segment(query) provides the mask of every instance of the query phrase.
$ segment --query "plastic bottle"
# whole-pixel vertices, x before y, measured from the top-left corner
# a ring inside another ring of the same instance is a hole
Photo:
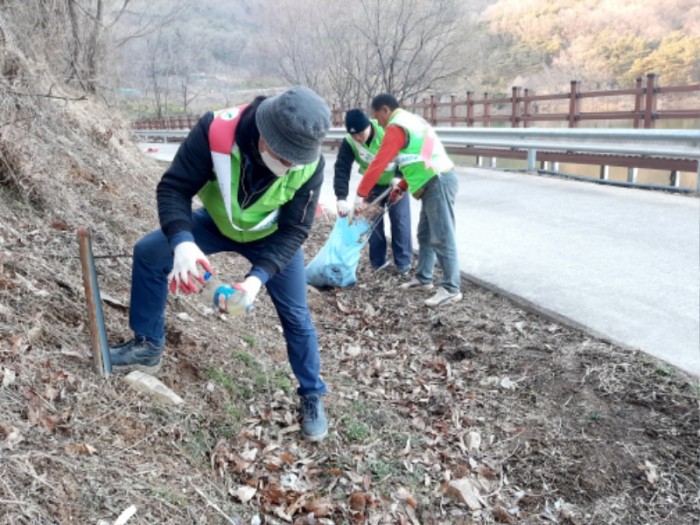
[[[249,314],[253,311],[254,307],[244,292],[221,282],[209,272],[205,272],[204,276],[205,284],[201,292],[204,299],[207,303],[222,312],[228,313],[233,316],[241,316]]]

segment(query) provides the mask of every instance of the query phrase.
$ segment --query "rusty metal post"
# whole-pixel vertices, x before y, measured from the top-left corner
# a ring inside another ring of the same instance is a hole
[[[467,127],[473,127],[474,123],[473,92],[469,91],[467,93],[466,107],[466,121]]]
[[[437,124],[437,103],[436,98],[434,94],[431,94],[430,99],[430,121],[431,125],[436,126]]]
[[[647,75],[645,108],[644,115],[644,128],[655,128],[655,116],[657,100],[656,97],[657,92],[656,81],[659,75],[655,73],[649,73]]]
[[[513,86],[511,100],[512,104],[511,111],[511,127],[519,127],[520,119],[520,105],[519,94],[520,88],[517,86]]]
[[[78,233],[80,256],[85,294],[88,308],[89,329],[91,338],[91,348],[97,373],[105,377],[111,374],[112,368],[105,328],[100,295],[91,243],[90,233],[86,227],[79,227]]]
[[[486,127],[490,127],[490,109],[489,96],[488,92],[484,92],[484,104],[483,115],[484,119],[483,126]]]
[[[523,127],[529,127],[529,118],[531,114],[531,108],[530,91],[528,88],[524,88],[524,94],[523,101],[524,99],[523,120]]]
[[[579,90],[580,82],[575,80],[571,81],[570,98],[569,113],[568,117],[569,127],[574,128],[578,126],[579,112]]]
[[[640,127],[641,121],[642,100],[644,92],[643,83],[642,77],[637,77],[636,81],[635,90],[636,90],[634,104],[634,109],[633,126],[635,129]]]
[[[451,127],[455,127],[456,125],[456,99],[455,95],[451,95],[450,104],[450,123]]]

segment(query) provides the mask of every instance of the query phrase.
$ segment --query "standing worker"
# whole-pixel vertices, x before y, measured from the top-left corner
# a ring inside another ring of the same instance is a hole
[[[338,216],[345,217],[352,209],[348,203],[349,183],[353,162],[359,163],[359,173],[364,174],[380,147],[384,134],[384,130],[375,119],[371,120],[361,109],[351,109],[346,113],[345,122],[347,134],[339,150],[335,164],[334,189],[336,194]],[[401,275],[407,275],[410,269],[413,251],[411,233],[410,203],[407,199],[400,199],[389,207],[388,215],[390,220],[392,253],[397,272]],[[382,216],[369,238],[369,257],[372,268],[376,270],[383,270],[390,265],[387,255],[387,245],[383,217]],[[386,167],[369,195],[369,200],[373,201],[387,189],[390,184],[396,184],[400,180],[395,174],[395,165],[392,161]],[[376,204],[385,206],[388,196]]]
[[[458,186],[453,164],[432,127],[422,118],[400,108],[396,98],[390,94],[384,93],[375,97],[371,104],[373,116],[385,130],[384,138],[375,158],[366,171],[358,188],[354,208],[360,211],[366,206],[367,198],[389,163],[395,159],[404,177],[390,193],[390,202],[402,197],[406,189],[416,198],[422,201],[417,236],[419,244],[419,252],[415,278],[400,287],[407,290],[431,290],[433,286],[433,275],[436,259],[442,271],[442,283],[436,294],[424,301],[426,305],[432,307],[460,301],[463,297],[459,287],[461,283],[455,236],[454,202]]]
[[[264,283],[275,306],[282,326],[291,367],[299,383],[298,393],[301,399],[302,433],[308,440],[317,441],[326,437],[328,427],[322,399],[327,389],[320,375],[320,361],[317,336],[307,304],[303,253],[301,248],[311,229],[322,183],[325,162],[319,150],[330,125],[330,112],[324,101],[313,91],[305,87],[296,86],[273,98],[258,97],[251,104],[204,115],[190,132],[157,186],[158,210],[161,228],[143,237],[134,247],[129,323],[135,338],[110,349],[113,370],[123,372],[138,369],[148,372],[158,371],[165,343],[164,318],[168,292],[196,293],[204,282],[201,269],[214,273],[206,255],[221,252],[236,252],[251,262],[252,268],[234,288],[252,304]],[[192,212],[192,199],[197,194],[204,206]]]

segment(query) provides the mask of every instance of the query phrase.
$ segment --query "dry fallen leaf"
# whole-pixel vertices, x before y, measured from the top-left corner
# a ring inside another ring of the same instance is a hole
[[[13,370],[6,368],[4,368],[3,375],[2,386],[6,388],[13,384],[16,378],[16,374]]]
[[[364,494],[360,492],[353,492],[350,497],[349,505],[351,510],[357,513],[364,513],[366,505],[366,499]]]
[[[649,461],[645,459],[644,465],[640,468],[645,474],[647,481],[651,486],[655,485],[658,480],[658,476],[657,467]]]
[[[93,455],[98,451],[94,447],[88,444],[84,443],[76,443],[74,444],[67,444],[64,448],[68,453]]]
[[[244,504],[249,502],[255,495],[257,491],[257,488],[244,485],[236,488],[237,489],[229,488],[229,494]]]

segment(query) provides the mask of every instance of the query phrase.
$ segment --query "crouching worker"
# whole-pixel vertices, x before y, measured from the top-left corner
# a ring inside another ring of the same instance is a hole
[[[320,361],[317,336],[307,304],[303,253],[301,248],[311,229],[323,179],[324,161],[319,148],[330,126],[330,112],[324,101],[312,90],[298,86],[271,98],[258,97],[249,105],[205,114],[191,131],[158,184],[157,197],[160,228],[138,241],[134,249],[129,323],[135,338],[109,349],[114,371],[125,372],[136,369],[152,373],[159,369],[165,341],[164,320],[168,291],[197,292],[202,285],[204,271],[213,272],[206,255],[221,252],[235,252],[246,258],[252,266],[245,278],[234,286],[253,302],[262,285],[266,286],[282,325],[291,367],[299,383],[302,414],[302,433],[308,440],[319,441],[327,435],[327,423],[322,397],[328,390],[320,376]],[[191,206],[196,194],[204,206],[193,212]]]

